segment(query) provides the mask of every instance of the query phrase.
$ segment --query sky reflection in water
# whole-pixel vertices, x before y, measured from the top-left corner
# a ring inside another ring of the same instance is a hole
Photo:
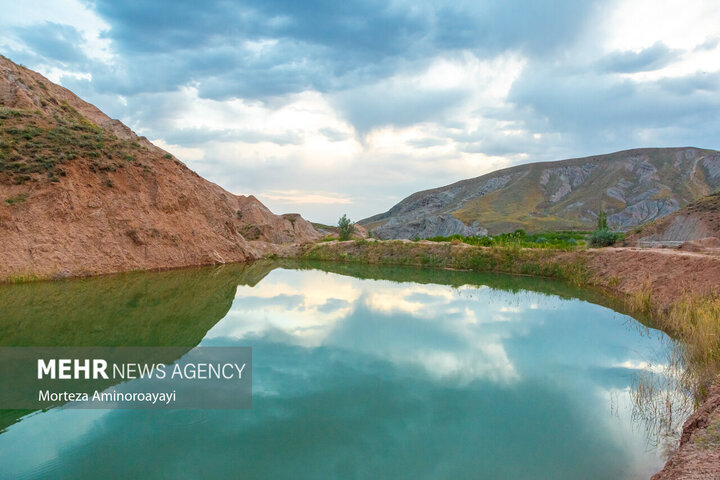
[[[486,286],[450,286],[361,279],[319,271],[277,269],[253,287],[240,285],[228,315],[208,331],[201,345],[249,345],[253,347],[254,409],[247,411],[76,411],[57,409],[30,416],[0,435],[0,478],[128,478],[134,475],[145,478],[411,478],[604,479],[647,478],[663,464],[658,452],[648,446],[644,429],[631,421],[630,388],[638,372],[665,359],[670,345],[663,333],[646,330],[630,318],[595,304],[527,291],[515,293]]]

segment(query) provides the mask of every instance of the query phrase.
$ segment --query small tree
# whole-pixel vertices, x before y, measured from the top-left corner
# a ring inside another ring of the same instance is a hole
[[[609,230],[606,213],[604,210],[600,210],[599,215],[598,213],[597,230],[600,231]]]
[[[597,230],[590,235],[588,239],[590,246],[599,247],[611,246],[618,240],[619,236],[617,233],[610,230],[607,221],[607,216],[605,211],[601,210],[598,215]]]
[[[355,226],[353,222],[348,218],[346,214],[342,214],[344,215],[339,219],[338,223],[338,227],[340,231],[340,235],[339,236],[340,240],[348,240],[355,231]]]

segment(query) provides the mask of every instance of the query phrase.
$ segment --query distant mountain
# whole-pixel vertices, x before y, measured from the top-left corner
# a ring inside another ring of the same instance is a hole
[[[202,178],[174,157],[133,132],[119,121],[110,118],[66,89],[52,83],[41,75],[0,56],[0,239],[0,281],[16,278],[88,275],[129,270],[165,268],[251,260],[301,242],[313,241],[322,235],[309,223],[296,214],[276,216],[253,196],[237,196]]]
[[[501,170],[446,186],[412,194],[386,212],[360,221],[372,234],[382,239],[443,236],[455,234],[469,235],[494,234],[521,229],[531,232],[572,229],[592,229],[595,225],[598,211],[603,208],[608,214],[609,223],[616,229],[624,230],[657,219],[674,212],[685,205],[720,188],[720,151],[687,148],[651,148],[628,150],[610,154],[550,162],[531,163]]]

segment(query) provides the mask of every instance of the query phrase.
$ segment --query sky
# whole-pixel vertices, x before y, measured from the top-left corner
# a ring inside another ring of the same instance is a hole
[[[297,212],[314,221],[333,224],[346,212],[354,221],[384,211],[409,194],[518,164],[606,153],[635,147],[670,146],[720,147],[720,11],[715,0],[439,0],[345,1],[115,0],[0,0],[0,53],[66,87],[185,162],[191,169],[236,194],[253,194],[277,213]]]

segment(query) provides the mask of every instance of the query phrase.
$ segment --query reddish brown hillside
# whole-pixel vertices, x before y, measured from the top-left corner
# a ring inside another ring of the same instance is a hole
[[[36,73],[0,57],[0,239],[0,281],[16,278],[88,275],[139,269],[153,269],[250,260],[297,244],[317,239],[321,235],[299,215],[276,216],[253,196],[236,196],[199,176],[179,161],[73,94]]]

